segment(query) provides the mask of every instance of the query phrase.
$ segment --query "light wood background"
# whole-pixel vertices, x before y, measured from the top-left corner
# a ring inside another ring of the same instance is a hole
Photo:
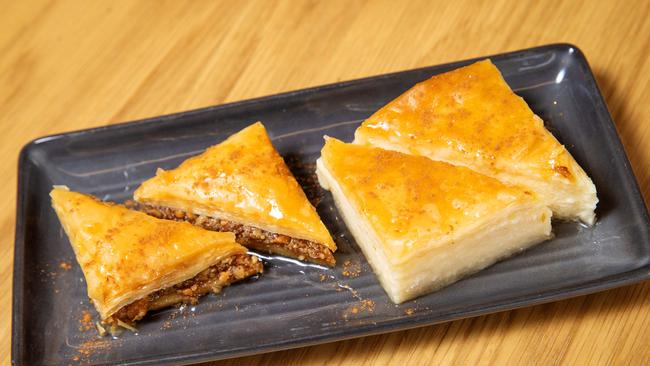
[[[650,1],[642,1],[380,1],[234,1],[0,1],[0,175],[7,180],[0,187],[0,298],[0,363],[10,363],[11,289],[17,158],[20,147],[37,136],[143,118],[323,84],[557,42],[572,42],[583,50],[595,72],[646,199],[650,199]],[[617,364],[650,365],[650,282],[555,303],[407,331],[227,361],[223,365],[374,364]]]

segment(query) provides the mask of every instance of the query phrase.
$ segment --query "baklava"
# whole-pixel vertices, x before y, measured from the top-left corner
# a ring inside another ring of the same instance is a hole
[[[488,59],[449,72],[437,75],[416,85],[383,107],[366,120],[356,131],[354,143],[379,147],[422,156],[456,165],[464,166],[508,184],[521,185],[536,193],[541,200],[551,208],[556,218],[581,221],[589,225],[593,224],[595,217],[594,211],[598,201],[594,184],[563,145],[545,128],[542,120],[534,114],[525,101],[511,90],[494,64]]]
[[[551,212],[534,192],[505,184],[464,167],[455,166],[423,157],[371,147],[344,143],[332,138],[327,138],[317,165],[318,180],[324,188],[330,190],[340,213],[391,300],[396,303],[401,303],[428,292],[439,289],[511,255],[547,239],[551,236]]]
[[[239,243],[253,249],[331,266],[335,264],[333,253],[337,248],[329,233],[282,158],[273,146],[263,125],[259,121],[233,135],[220,144],[210,147],[203,153],[185,161],[177,168],[167,171],[159,169],[154,177],[144,182],[134,193],[135,208],[159,218],[189,222],[209,230],[234,232]]]
[[[102,202],[91,196],[71,191],[64,187],[55,187],[50,193],[52,204],[69,239],[86,281],[88,295],[105,325],[131,327],[149,311],[183,303],[192,304],[197,302],[199,297],[210,292],[217,293],[224,287],[262,272],[262,263],[258,258],[247,254],[246,248],[236,243],[234,234],[208,231],[186,223],[158,219],[137,211],[130,210],[120,205]]]

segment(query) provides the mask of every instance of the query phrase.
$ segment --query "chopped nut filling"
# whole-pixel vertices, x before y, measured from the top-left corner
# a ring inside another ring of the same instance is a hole
[[[263,272],[263,265],[257,257],[248,255],[233,255],[210,267],[201,272],[194,277],[171,287],[157,291],[120,309],[103,323],[114,324],[119,320],[130,325],[141,319],[149,310],[157,310],[177,304],[196,304],[200,296],[204,295],[210,292],[219,293],[223,287],[251,276]]]
[[[242,245],[257,250],[273,253],[334,267],[335,261],[333,254],[325,245],[302,239],[298,239],[230,221],[189,213],[181,210],[165,207],[145,205],[132,201],[127,201],[126,206],[143,212],[158,218],[179,221],[186,221],[209,230],[224,232],[233,232],[236,236],[236,241]]]

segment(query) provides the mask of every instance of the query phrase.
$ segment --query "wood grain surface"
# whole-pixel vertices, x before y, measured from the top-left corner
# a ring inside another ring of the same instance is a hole
[[[649,0],[612,1],[322,1],[23,1],[1,0],[0,9],[0,174],[7,179],[0,187],[0,235],[0,364],[10,363],[11,290],[17,158],[20,149],[27,141],[42,135],[110,124],[329,83],[557,42],[571,42],[583,50],[594,69],[646,200],[650,199],[650,6]],[[555,303],[412,330],[226,361],[217,364],[271,365],[470,364],[621,364],[650,365],[650,282],[646,283]]]

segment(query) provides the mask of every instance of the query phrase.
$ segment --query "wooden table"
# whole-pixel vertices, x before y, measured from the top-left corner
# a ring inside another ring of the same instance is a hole
[[[121,122],[334,82],[557,42],[572,42],[585,52],[600,84],[647,202],[650,197],[650,20],[650,1],[484,1],[289,1],[159,2],[137,1],[1,1],[0,30],[0,172],[9,182],[0,186],[0,230],[3,240],[0,245],[0,363],[10,363],[11,289],[17,157],[22,144],[42,135]],[[586,364],[650,364],[650,282],[589,296],[419,329],[227,361],[222,364],[403,364]]]

